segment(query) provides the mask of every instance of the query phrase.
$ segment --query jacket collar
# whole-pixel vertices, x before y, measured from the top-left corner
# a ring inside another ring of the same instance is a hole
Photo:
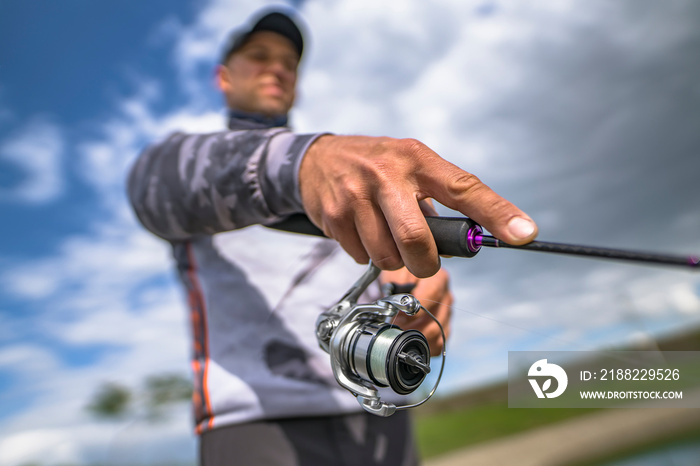
[[[238,110],[229,110],[229,116],[228,125],[229,129],[256,129],[278,127],[284,127],[288,126],[288,116],[284,115],[273,117],[268,117],[261,114],[243,112]]]

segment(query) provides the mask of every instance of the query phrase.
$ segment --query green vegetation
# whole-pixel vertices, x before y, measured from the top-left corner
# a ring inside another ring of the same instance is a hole
[[[506,402],[495,402],[489,404],[467,407],[418,417],[415,422],[417,441],[423,458],[435,457],[453,450],[556,422],[595,411],[595,408],[583,409],[522,409],[508,408]]]
[[[165,420],[167,409],[174,404],[190,401],[192,390],[191,382],[185,377],[179,374],[164,373],[148,376],[143,383],[143,387],[135,391],[121,384],[114,382],[106,382],[100,385],[86,409],[95,417],[107,420],[116,420],[128,417],[136,418],[142,417],[150,421],[160,421]]]
[[[144,389],[146,400],[147,417],[151,420],[162,420],[166,414],[167,408],[174,404],[189,401],[192,395],[192,383],[186,378],[178,374],[158,374],[147,377],[144,383]]]
[[[109,419],[118,419],[124,417],[127,413],[133,396],[130,390],[126,387],[120,384],[113,382],[108,382],[101,385],[90,404],[86,407],[94,416]]]

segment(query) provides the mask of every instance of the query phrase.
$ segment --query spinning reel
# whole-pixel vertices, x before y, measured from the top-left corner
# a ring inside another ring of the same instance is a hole
[[[444,368],[445,354],[444,350],[445,334],[440,322],[411,294],[393,294],[369,304],[357,304],[358,298],[379,275],[380,270],[371,263],[368,269],[337,304],[319,316],[316,325],[316,334],[319,344],[330,356],[333,373],[338,383],[353,394],[364,409],[373,414],[386,417],[401,409],[411,408],[422,404],[432,396],[437,388]],[[377,387],[389,387],[398,394],[405,395],[412,393],[420,386],[430,371],[430,351],[428,343],[423,334],[416,330],[403,330],[390,323],[400,311],[412,317],[421,310],[429,315],[438,325],[442,334],[443,344],[442,362],[436,383],[428,395],[420,402],[410,405],[398,406],[381,400]]]

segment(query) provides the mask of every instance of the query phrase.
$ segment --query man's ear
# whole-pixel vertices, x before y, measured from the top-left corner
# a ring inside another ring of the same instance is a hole
[[[226,94],[231,88],[231,84],[229,72],[227,68],[222,65],[218,65],[215,72],[216,84],[220,91]]]

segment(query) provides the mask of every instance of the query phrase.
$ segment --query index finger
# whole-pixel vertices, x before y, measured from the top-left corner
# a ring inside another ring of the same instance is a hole
[[[531,218],[516,206],[493,191],[476,176],[439,157],[436,153],[434,160],[426,167],[416,173],[416,178],[419,186],[427,196],[432,197],[442,204],[471,218],[480,224],[498,238],[510,244],[518,245],[527,243],[533,240],[537,234],[537,226]]]

